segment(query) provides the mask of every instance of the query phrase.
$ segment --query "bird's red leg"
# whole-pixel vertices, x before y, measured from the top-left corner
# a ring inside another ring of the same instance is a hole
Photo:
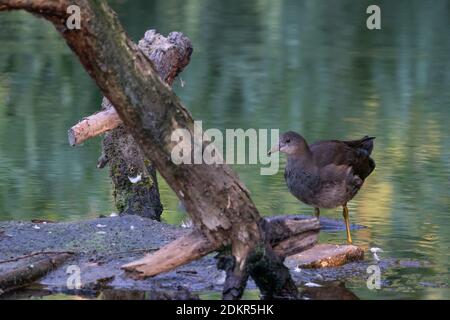
[[[344,204],[343,207],[343,216],[345,220],[346,228],[347,238],[347,242],[350,244],[352,244],[352,240],[350,232],[349,214],[349,212],[346,204]]]

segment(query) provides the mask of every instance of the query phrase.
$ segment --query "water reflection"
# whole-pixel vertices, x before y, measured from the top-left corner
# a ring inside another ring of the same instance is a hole
[[[450,104],[449,41],[450,13],[449,1],[435,1],[432,6],[420,1],[378,1],[382,11],[382,30],[374,32],[364,28],[368,1],[276,1],[262,0],[240,1],[134,1],[111,1],[130,35],[137,41],[148,27],[154,27],[164,33],[174,30],[184,31],[193,40],[194,52],[191,63],[183,73],[184,89],[177,83],[174,88],[196,119],[201,119],[205,128],[276,128],[299,131],[310,141],[326,138],[350,139],[369,134],[377,137],[373,155],[378,167],[350,206],[351,220],[370,227],[353,233],[357,244],[382,247],[388,257],[422,259],[430,262],[430,269],[416,277],[399,275],[398,286],[420,287],[420,283],[448,283],[450,187]],[[113,210],[107,173],[96,169],[95,165],[99,152],[99,140],[95,139],[76,149],[69,148],[65,131],[82,117],[96,111],[100,104],[100,93],[51,26],[24,13],[0,13],[0,173],[0,219],[20,219],[43,218],[61,220],[91,217]],[[235,166],[250,192],[262,214],[309,213],[312,209],[301,204],[287,191],[281,171],[275,176],[259,176],[259,166]],[[174,223],[182,222],[184,214],[171,190],[162,181],[161,192],[165,207],[164,220]],[[344,234],[323,234],[324,241],[344,242]],[[417,288],[418,297],[437,297],[439,293]],[[324,215],[341,218],[340,210],[327,210]],[[447,298],[449,290],[445,290],[439,294]]]
[[[328,283],[324,285],[326,286],[304,288],[300,292],[304,299],[313,300],[358,300],[359,298],[350,290],[346,288],[344,283],[337,282],[335,283]]]

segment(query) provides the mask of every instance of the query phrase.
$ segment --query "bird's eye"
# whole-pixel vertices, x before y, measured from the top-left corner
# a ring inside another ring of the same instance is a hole
[[[290,139],[286,139],[286,143],[290,143]]]

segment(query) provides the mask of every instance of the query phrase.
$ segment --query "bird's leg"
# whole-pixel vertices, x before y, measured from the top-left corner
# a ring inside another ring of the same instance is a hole
[[[313,208],[315,209],[315,216],[318,220],[320,216],[320,209],[317,207]]]
[[[347,242],[350,244],[352,244],[352,240],[350,230],[349,216],[349,212],[346,204],[344,204],[343,207],[343,216],[345,220],[346,228],[347,238]]]

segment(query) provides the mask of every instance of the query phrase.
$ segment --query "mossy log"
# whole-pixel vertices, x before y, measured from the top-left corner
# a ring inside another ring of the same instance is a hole
[[[129,272],[135,277],[140,278],[151,277],[170,270],[202,257],[207,253],[213,251],[214,247],[211,242],[200,233],[195,230],[190,233],[181,237],[158,250],[154,253],[148,255],[139,260],[127,264],[121,267]],[[301,252],[311,247],[316,244],[320,227],[319,221],[315,218],[308,218],[296,216],[283,216],[266,218],[262,220],[264,235],[268,242],[273,248],[275,253],[282,257]],[[257,254],[263,254],[264,250],[261,247]],[[225,250],[223,256],[225,257],[227,252]],[[257,263],[258,259],[253,259]],[[222,269],[226,269],[225,264]]]
[[[190,61],[190,57],[193,50],[191,42],[182,32],[171,32],[166,38],[154,30],[148,30],[138,44],[139,48],[153,64],[161,79],[171,86],[175,79],[187,65]],[[120,126],[122,121],[113,106],[104,100],[101,111],[86,117],[68,130],[68,139],[71,146],[79,145],[91,138],[103,134]]]

